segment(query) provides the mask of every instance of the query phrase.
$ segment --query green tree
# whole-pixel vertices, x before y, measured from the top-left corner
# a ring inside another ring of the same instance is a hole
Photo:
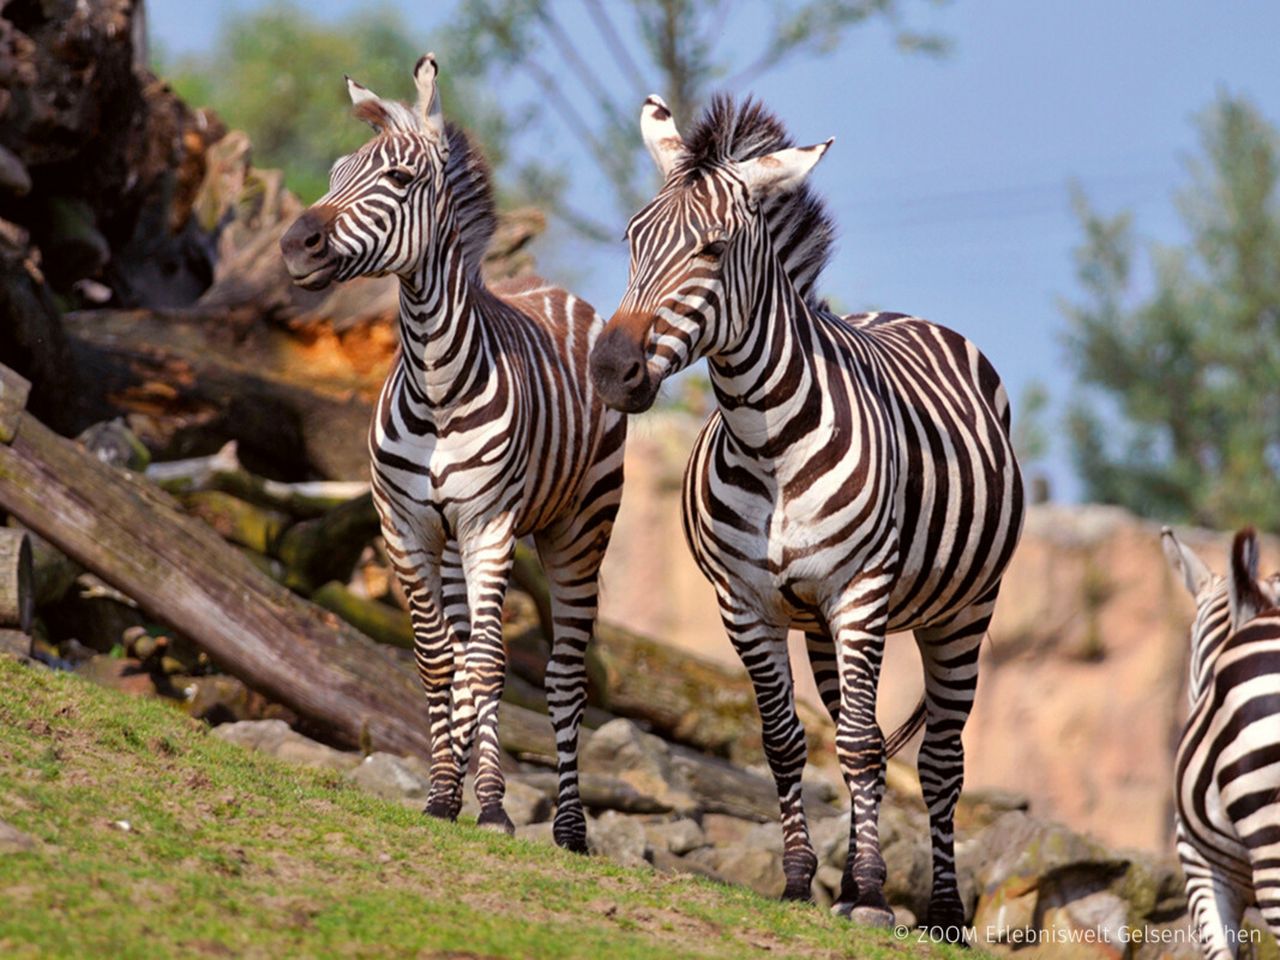
[[[1191,239],[1185,247],[1150,246],[1150,292],[1137,293],[1134,266],[1137,248],[1130,215],[1105,217],[1092,210],[1079,190],[1074,198],[1086,236],[1076,255],[1083,300],[1066,305],[1069,352],[1085,391],[1069,413],[1068,424],[1077,465],[1090,498],[1123,505],[1147,516],[1221,527],[1248,523],[1280,531],[1280,195],[1280,135],[1247,99],[1223,95],[1199,120],[1203,156],[1190,163],[1190,183],[1176,198]]]
[[[947,44],[934,34],[912,30],[903,24],[902,10],[909,0],[809,0],[785,3],[778,0],[580,0],[570,13],[550,0],[471,0],[462,5],[452,31],[461,68],[475,75],[499,78],[515,71],[531,81],[541,94],[528,108],[531,121],[570,136],[584,156],[603,172],[613,192],[612,200],[587,212],[564,201],[565,173],[529,158],[517,170],[526,195],[546,206],[586,237],[614,243],[624,220],[647,200],[653,174],[636,130],[639,105],[648,93],[661,93],[679,122],[687,124],[715,87],[734,90],[787,61],[803,55],[818,57],[833,53],[853,28],[879,19],[889,25],[898,46],[905,51],[939,54]],[[755,51],[724,50],[719,44],[732,17],[761,22]],[[584,15],[591,28],[584,33],[567,29],[567,17]]]
[[[307,203],[324,193],[333,161],[368,140],[368,128],[353,120],[343,77],[347,73],[384,96],[411,100],[415,96],[410,72],[418,57],[428,49],[426,38],[416,36],[393,6],[375,6],[332,24],[320,22],[291,0],[272,0],[259,9],[228,14],[210,54],[155,65],[181,95],[193,104],[210,106],[232,126],[247,131],[254,145],[255,163],[284,169],[289,186]],[[439,50],[443,67],[442,94],[446,116],[462,123],[478,135],[493,166],[501,165],[510,128],[502,116],[452,65],[447,50]]]

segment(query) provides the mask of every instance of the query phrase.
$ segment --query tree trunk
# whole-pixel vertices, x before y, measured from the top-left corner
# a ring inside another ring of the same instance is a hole
[[[200,521],[185,515],[172,499],[140,477],[105,465],[76,445],[53,434],[32,416],[19,416],[11,444],[0,444],[0,507],[113,586],[134,598],[149,616],[178,628],[201,646],[217,663],[269,698],[284,705],[343,745],[355,747],[366,741],[381,750],[428,757],[430,746],[422,695],[417,680],[386,651],[333,616],[278,585]],[[0,399],[20,393],[21,377],[0,364]],[[552,736],[546,718],[538,718],[546,729],[542,736]],[[537,731],[527,731],[526,740],[539,738]]]
[[[21,530],[0,528],[0,628],[15,629],[23,633],[30,632],[34,610],[35,593],[31,545],[29,537]]]

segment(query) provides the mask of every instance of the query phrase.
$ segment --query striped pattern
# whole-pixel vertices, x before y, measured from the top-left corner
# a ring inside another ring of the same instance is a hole
[[[953,815],[964,775],[961,733],[974,697],[979,649],[1022,524],[1022,486],[1009,438],[1009,405],[998,375],[976,348],[958,333],[914,317],[884,313],[837,317],[812,292],[817,270],[828,258],[831,229],[825,214],[801,180],[826,147],[793,149],[778,123],[756,105],[717,100],[688,141],[680,141],[660,100],[645,105],[646,139],[667,176],[660,194],[631,221],[632,283],[592,354],[592,373],[607,402],[630,411],[648,406],[662,379],[706,356],[718,407],[695,443],[685,478],[682,520],[695,559],[715,588],[724,625],[756,688],[768,758],[778,788],[785,844],[786,897],[807,898],[816,865],[800,796],[806,742],[795,708],[786,639],[788,628],[803,629],[822,699],[837,724],[837,752],[852,798],[850,853],[837,910],[868,922],[889,923],[877,829],[886,744],[875,718],[875,695],[886,632],[912,630],[924,661],[926,687],[919,768],[933,834],[933,891],[928,923],[958,936],[964,917],[954,870]],[[895,747],[914,729],[910,724],[890,739]]]
[[[1242,939],[1241,920],[1246,907],[1258,905],[1273,935],[1280,941],[1280,609],[1276,605],[1280,579],[1257,580],[1257,542],[1252,530],[1241,531],[1234,541],[1229,577],[1215,577],[1166,530],[1165,546],[1176,569],[1193,572],[1186,583],[1196,599],[1197,613],[1191,636],[1190,712],[1178,749],[1175,772],[1178,853],[1184,871],[1192,916],[1205,956],[1214,960],[1236,957]]]
[[[330,191],[292,229],[283,246],[294,277],[345,279],[359,275],[394,273],[400,276],[400,356],[380,396],[370,434],[373,491],[389,553],[409,599],[418,668],[426,690],[433,748],[428,813],[453,820],[461,807],[463,780],[474,748],[480,824],[513,829],[504,811],[497,719],[506,672],[501,611],[518,538],[531,534],[547,574],[554,625],[553,648],[546,675],[547,700],[556,738],[560,779],[554,838],[563,846],[586,852],[585,820],[578,792],[577,745],[586,696],[585,652],[597,610],[597,576],[620,500],[625,417],[604,407],[590,384],[586,358],[602,323],[589,304],[534,277],[487,287],[479,272],[494,219],[485,166],[460,130],[434,122],[434,60],[418,67],[419,109],[379,100],[353,83],[357,114],[375,126],[377,137],[333,168]]]

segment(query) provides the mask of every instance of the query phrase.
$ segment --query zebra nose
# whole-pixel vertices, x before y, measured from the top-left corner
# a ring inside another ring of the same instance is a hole
[[[314,232],[304,239],[303,244],[307,251],[313,253],[318,251],[324,242],[324,237],[322,233],[318,232]]]
[[[327,228],[333,219],[332,211],[321,208],[311,208],[303,213],[285,233],[280,242],[281,252],[292,273],[304,272],[327,257],[329,249]]]
[[[604,402],[615,409],[637,412],[650,406],[656,391],[656,384],[651,382],[642,346],[622,329],[606,329],[600,336],[590,354],[589,364],[591,379]]]

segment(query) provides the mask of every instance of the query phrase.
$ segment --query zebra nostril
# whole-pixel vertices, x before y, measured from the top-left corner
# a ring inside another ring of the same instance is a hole
[[[314,232],[305,238],[303,242],[306,249],[310,251],[314,251],[320,248],[323,242],[323,234],[320,232]]]
[[[641,366],[639,362],[633,362],[626,371],[623,376],[623,382],[630,383],[637,379],[641,373]]]

